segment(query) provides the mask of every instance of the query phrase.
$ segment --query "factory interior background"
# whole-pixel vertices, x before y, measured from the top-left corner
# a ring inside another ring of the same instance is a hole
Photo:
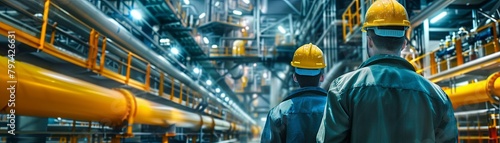
[[[333,79],[343,74],[354,70],[367,58],[366,35],[360,29],[366,10],[375,0],[0,0],[0,116],[0,142],[41,143],[83,143],[200,142],[258,142],[268,111],[279,103],[291,91],[300,87],[293,81],[290,63],[294,52],[301,45],[311,43],[321,48],[326,56],[325,80],[320,87],[327,89]],[[442,87],[453,103],[461,142],[498,142],[500,88],[499,17],[500,0],[396,0],[406,7],[412,27],[408,32],[408,43],[401,56],[413,64],[419,74]]]

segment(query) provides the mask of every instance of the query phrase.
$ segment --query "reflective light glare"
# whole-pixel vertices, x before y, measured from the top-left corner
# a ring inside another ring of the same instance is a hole
[[[203,37],[203,41],[205,44],[209,44],[209,41],[207,37]]]
[[[217,8],[220,4],[220,2],[218,1],[217,2],[216,0],[215,5]]]
[[[242,15],[242,12],[237,10],[235,10],[234,9],[233,14],[238,15]]]
[[[203,13],[199,15],[200,20],[201,19],[205,17],[206,15],[207,14]]]
[[[171,41],[167,38],[163,38],[161,39],[160,40],[161,43],[167,43]]]
[[[253,94],[252,96],[253,98],[257,98],[259,96],[257,94]]]
[[[220,93],[220,88],[217,88],[215,89],[216,93]]]
[[[267,120],[266,117],[262,117],[261,120],[261,121],[265,122]]]
[[[212,83],[212,81],[211,80],[207,80],[206,83],[207,85],[211,85]]]
[[[249,26],[246,26],[245,29],[248,30],[249,30]]]
[[[282,33],[285,34],[286,32],[286,31],[282,26],[278,26],[278,30]]]
[[[175,55],[179,54],[179,50],[176,48],[171,48],[171,53],[173,53]]]
[[[184,0],[184,3],[188,5],[190,4],[190,1],[188,0]]]
[[[200,73],[200,69],[198,68],[194,68],[193,71],[195,74],[199,74]]]
[[[130,11],[130,15],[135,19],[140,20],[138,19],[142,19],[142,17],[141,13],[137,10],[134,9]]]
[[[211,46],[211,48],[218,48],[218,46],[214,44],[214,45]]]
[[[42,17],[43,15],[41,13],[37,13],[33,15],[36,17]]]
[[[250,0],[242,0],[244,3],[249,4],[250,2]]]
[[[229,97],[225,97],[225,100],[226,102],[229,101]]]
[[[267,73],[265,71],[263,74],[263,78],[267,78]]]
[[[258,65],[255,63],[252,65],[255,67]]]
[[[441,13],[435,17],[430,20],[430,23],[434,23],[445,17],[447,14],[447,12],[445,11]]]
[[[223,99],[225,97],[225,93],[222,93],[221,96]]]

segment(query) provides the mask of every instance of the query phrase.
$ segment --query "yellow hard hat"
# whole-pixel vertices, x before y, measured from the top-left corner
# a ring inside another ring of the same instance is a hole
[[[365,17],[365,21],[362,27],[362,31],[365,32],[367,27],[389,26],[397,26],[410,27],[410,23],[406,10],[400,3],[395,0],[377,0],[369,7],[366,13]]]
[[[322,50],[315,45],[311,43],[304,45],[300,47],[295,51],[291,65],[296,68],[295,72],[301,75],[315,75],[319,74],[320,70],[318,70],[326,67],[325,61]]]

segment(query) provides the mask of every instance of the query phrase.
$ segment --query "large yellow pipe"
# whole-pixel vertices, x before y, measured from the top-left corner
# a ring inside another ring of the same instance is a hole
[[[84,81],[60,74],[18,61],[14,63],[15,78],[11,81],[18,81],[14,84],[11,84],[8,72],[9,63],[7,57],[0,57],[0,73],[5,73],[0,75],[0,88],[4,90],[0,90],[0,101],[7,101],[11,100],[12,102],[0,102],[1,108],[0,113],[10,114],[12,108],[16,116],[20,115],[44,117],[59,117],[77,120],[94,121],[98,121],[104,124],[112,126],[120,126],[126,119],[131,120],[132,118],[133,123],[166,126],[174,124],[178,127],[183,127],[197,129],[203,128],[205,129],[228,130],[231,128],[229,122],[185,111],[155,103],[144,99],[135,97],[127,91],[123,90],[113,90],[101,87]],[[9,96],[11,91],[16,94],[14,96]],[[12,90],[5,90],[10,87],[16,87]],[[13,102],[16,106],[9,107]]]
[[[494,96],[500,97],[500,79],[496,79],[500,76],[500,72],[493,74],[486,80],[475,83],[470,84],[452,89],[445,89],[444,91],[446,92],[450,99],[455,109],[456,108],[464,105],[480,103],[489,101],[493,101],[495,100],[491,97]],[[491,94],[493,93],[494,95]]]

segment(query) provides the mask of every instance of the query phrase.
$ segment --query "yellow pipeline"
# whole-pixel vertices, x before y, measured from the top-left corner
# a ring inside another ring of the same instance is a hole
[[[38,67],[18,61],[16,61],[13,68],[17,82],[16,84],[11,84],[8,74],[8,59],[5,57],[0,57],[0,74],[0,86],[0,101],[7,101],[11,100],[10,104],[15,103],[15,106],[9,107],[9,102],[0,102],[1,109],[0,113],[9,114],[13,108],[15,116],[23,115],[26,116],[51,117],[59,117],[77,120],[92,121],[98,121],[104,124],[112,126],[118,126],[122,125],[123,121],[129,121],[129,124],[133,123],[166,126],[174,124],[178,127],[183,127],[195,129],[205,128],[203,129],[230,130],[231,127],[229,122],[185,111],[155,103],[141,98],[136,98],[129,92],[123,89],[113,90],[105,88],[77,79],[60,74]],[[15,96],[10,96],[10,92],[15,92]],[[4,90],[12,86],[12,90]]]
[[[486,80],[480,82],[474,83],[467,85],[458,87],[454,89],[446,89],[444,90],[448,95],[455,109],[456,108],[464,105],[480,103],[490,101],[494,102],[494,99],[491,97],[494,96],[500,97],[500,79],[496,79],[500,76],[500,72],[496,72],[498,73],[493,74]]]

